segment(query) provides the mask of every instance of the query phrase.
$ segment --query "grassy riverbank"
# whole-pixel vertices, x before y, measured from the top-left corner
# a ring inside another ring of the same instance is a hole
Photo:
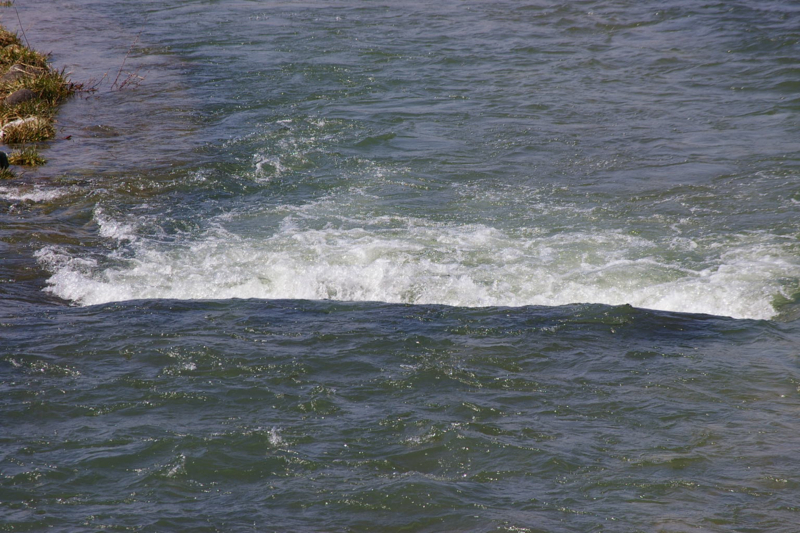
[[[56,135],[55,116],[59,105],[80,88],[69,81],[64,72],[53,69],[49,64],[47,56],[33,50],[20,40],[18,35],[0,27],[0,142],[12,148],[7,158],[11,164],[32,166],[44,163],[44,158],[38,154],[36,143],[53,139]],[[0,179],[14,176],[7,168],[0,171]]]

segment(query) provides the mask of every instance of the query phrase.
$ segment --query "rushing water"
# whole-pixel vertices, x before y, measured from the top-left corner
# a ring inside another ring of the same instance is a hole
[[[32,47],[52,53],[53,64],[98,89],[67,102],[59,114],[59,138],[41,149],[50,163],[0,184],[0,531],[273,531],[796,531],[800,515],[800,235],[800,5],[775,1],[570,2],[452,1],[421,3],[150,0],[131,2],[32,0],[3,11],[3,24],[16,31],[20,22]]]

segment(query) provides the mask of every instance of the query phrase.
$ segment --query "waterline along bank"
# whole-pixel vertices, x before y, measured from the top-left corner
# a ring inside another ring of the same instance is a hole
[[[68,81],[65,72],[56,70],[49,64],[47,56],[32,49],[16,34],[0,26],[0,142],[12,148],[10,155],[0,157],[0,179],[14,177],[13,173],[8,169],[8,163],[25,166],[35,166],[46,162],[37,149],[38,143],[53,139],[56,135],[55,117],[60,104],[75,93],[80,87]]]

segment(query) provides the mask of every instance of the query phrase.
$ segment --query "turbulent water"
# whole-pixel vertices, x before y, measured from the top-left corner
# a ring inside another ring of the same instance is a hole
[[[796,531],[800,514],[800,212],[800,5],[775,1],[564,2],[456,1],[395,3],[149,0],[134,2],[29,0],[2,10],[3,21],[88,89],[60,109],[58,139],[40,147],[49,164],[0,183],[0,531],[647,531]]]

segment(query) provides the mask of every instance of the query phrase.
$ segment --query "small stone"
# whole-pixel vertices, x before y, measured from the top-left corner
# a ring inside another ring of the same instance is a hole
[[[14,64],[9,68],[7,72],[0,77],[0,83],[12,83],[25,77],[33,77],[41,75],[46,71],[44,69],[28,65],[18,64]]]
[[[0,83],[12,83],[26,76],[26,73],[20,70],[15,70],[11,69],[0,77]]]
[[[14,106],[19,104],[36,98],[36,93],[30,89],[23,88],[16,91],[11,94],[3,101],[4,105],[9,106]]]

